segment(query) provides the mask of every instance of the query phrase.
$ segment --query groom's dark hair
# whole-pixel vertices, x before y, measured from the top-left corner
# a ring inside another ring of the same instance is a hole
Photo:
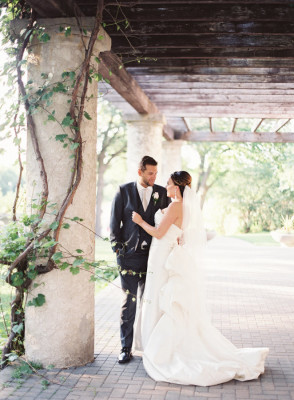
[[[148,165],[157,166],[158,163],[157,162],[155,159],[149,156],[144,156],[141,160],[139,164],[139,168],[143,173],[146,169],[147,164]]]

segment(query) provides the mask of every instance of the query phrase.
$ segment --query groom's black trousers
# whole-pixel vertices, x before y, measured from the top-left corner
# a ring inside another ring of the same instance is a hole
[[[125,347],[132,348],[133,341],[134,327],[134,323],[136,314],[136,310],[138,302],[141,302],[144,290],[146,277],[146,272],[141,275],[139,273],[134,267],[131,266],[127,267],[122,268],[127,270],[131,269],[137,272],[135,276],[129,273],[125,274],[120,274],[121,285],[123,292],[123,296],[121,308],[120,331],[121,342],[122,348]],[[142,267],[142,258],[143,258],[146,263],[146,267],[141,269],[146,271],[147,267],[147,255],[145,258],[144,256],[140,259]]]

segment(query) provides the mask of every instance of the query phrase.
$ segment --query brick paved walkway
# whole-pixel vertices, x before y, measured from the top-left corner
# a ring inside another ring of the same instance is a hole
[[[153,381],[146,375],[140,356],[135,356],[131,363],[121,366],[115,361],[120,348],[118,330],[120,291],[111,285],[101,293],[96,299],[96,357],[94,362],[83,367],[44,372],[46,378],[59,383],[50,385],[46,390],[42,389],[41,378],[34,376],[30,377],[17,387],[17,382],[11,382],[0,389],[0,399],[16,399],[31,400],[40,399],[71,400],[104,399],[143,399],[158,400],[195,399],[232,400],[236,399],[273,400],[294,400],[294,249],[268,247],[256,247],[239,240],[223,238],[216,238],[209,244],[209,297],[214,323],[237,347],[265,346],[270,347],[270,354],[266,363],[266,373],[257,381],[243,382],[232,381],[224,384],[206,388],[191,386],[184,386]]]

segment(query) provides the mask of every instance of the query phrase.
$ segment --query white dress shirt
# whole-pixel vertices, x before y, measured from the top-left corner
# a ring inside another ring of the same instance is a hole
[[[142,203],[143,205],[143,200],[144,192],[145,190],[146,196],[146,200],[147,206],[145,210],[144,210],[145,212],[147,208],[150,201],[153,190],[153,187],[151,186],[146,187],[148,188],[143,187],[137,180],[137,186],[138,192]]]

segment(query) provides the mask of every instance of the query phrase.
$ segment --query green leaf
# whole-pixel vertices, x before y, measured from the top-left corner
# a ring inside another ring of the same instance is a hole
[[[85,261],[84,259],[79,257],[78,259],[77,257],[73,263],[73,267],[79,266],[80,265]]]
[[[83,250],[79,249],[76,249],[76,252],[80,254],[81,253],[83,253]]]
[[[80,268],[78,267],[72,267],[74,266],[70,267],[70,271],[73,275],[77,275],[80,271]]]
[[[47,242],[42,245],[42,248],[46,249],[52,247],[56,244],[58,243],[54,240],[51,240]]]
[[[51,39],[49,34],[48,33],[44,33],[39,36],[39,40],[44,43],[48,42],[50,39]]]
[[[63,32],[64,29],[61,25],[59,28],[59,32]]]
[[[66,93],[68,89],[67,88],[62,82],[58,82],[56,85],[56,86],[53,87],[53,92],[57,92]]]
[[[48,121],[55,121],[56,120],[53,114],[52,113],[48,115]]]
[[[91,116],[85,111],[84,114],[85,118],[89,120],[92,120]]]
[[[50,229],[55,230],[57,229],[59,225],[58,221],[54,221],[50,226]]]
[[[77,143],[73,143],[70,145],[70,149],[72,150],[76,150],[79,146],[81,144]]]
[[[62,252],[57,252],[53,254],[52,259],[53,261],[57,261],[61,259],[63,255]]]
[[[71,125],[74,121],[70,116],[71,115],[67,115],[63,120],[61,124],[66,127]]]
[[[44,380],[41,381],[42,389],[45,390],[47,389],[50,384],[50,382],[49,381],[44,379]]]
[[[24,325],[23,325],[22,321],[20,324],[17,324],[12,327],[12,331],[15,333],[16,333],[20,334],[23,330]]]
[[[27,274],[28,278],[29,278],[33,280],[34,279],[35,279],[38,274],[36,270],[31,270],[30,272],[29,270]]]
[[[64,270],[68,268],[70,265],[69,263],[65,262],[64,262],[59,266],[60,270]]]
[[[61,226],[65,229],[69,229],[70,228],[70,224],[66,223],[65,223]]]
[[[104,36],[102,35],[98,35],[98,40],[103,40],[104,38]]]
[[[46,300],[45,299],[45,295],[42,294],[38,294],[37,297],[34,298],[30,301],[29,301],[27,305],[30,306],[40,307],[44,304]]]
[[[73,221],[82,221],[84,220],[80,218],[76,216],[77,217],[74,217],[70,220]]]
[[[17,272],[11,275],[11,279],[12,283],[13,286],[17,287],[22,285],[24,281],[23,277],[23,273],[24,272],[21,271]]]
[[[64,138],[65,139],[69,136],[66,134],[60,134],[55,136],[56,141],[59,141],[64,142]]]

